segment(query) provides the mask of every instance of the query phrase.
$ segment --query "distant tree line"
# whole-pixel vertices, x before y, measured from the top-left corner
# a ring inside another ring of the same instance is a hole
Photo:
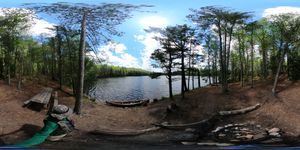
[[[142,76],[149,75],[152,73],[150,72],[142,69],[136,68],[129,68],[117,66],[108,65],[104,64],[105,65],[97,65],[99,73],[97,74],[99,78],[114,77],[132,76]]]

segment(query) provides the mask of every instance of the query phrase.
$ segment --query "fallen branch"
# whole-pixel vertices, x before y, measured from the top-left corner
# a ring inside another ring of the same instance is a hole
[[[91,132],[89,133],[98,135],[100,134],[103,135],[107,135],[124,136],[131,136],[143,134],[148,132],[155,131],[160,129],[160,127],[153,127],[149,128],[140,130],[127,130],[129,129],[117,130],[103,129],[99,129]]]
[[[159,124],[153,124],[155,125],[163,128],[172,129],[180,129],[185,128],[200,127],[206,126],[209,122],[213,122],[211,121],[217,119],[217,116],[215,115],[214,114],[211,118],[203,120],[196,122],[184,124],[176,124],[174,125],[165,123]]]
[[[246,113],[254,110],[260,107],[261,106],[259,103],[257,104],[256,105],[241,109],[228,111],[220,111],[218,114],[222,116],[233,115],[245,114]]]
[[[171,129],[181,129],[195,127],[199,127],[197,128],[203,127],[207,127],[207,128],[217,121],[219,119],[222,117],[231,115],[235,115],[244,114],[248,112],[252,111],[260,107],[261,106],[260,104],[256,104],[256,105],[241,109],[228,111],[221,111],[214,115],[208,119],[203,120],[196,122],[184,124],[177,124],[173,125],[165,123],[157,124],[154,125],[164,128]]]

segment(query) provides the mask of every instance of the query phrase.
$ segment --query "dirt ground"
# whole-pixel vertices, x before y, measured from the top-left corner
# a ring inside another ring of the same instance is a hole
[[[166,121],[173,123],[187,123],[199,121],[207,118],[216,112],[222,110],[227,110],[238,109],[254,105],[257,103],[263,104],[260,108],[247,114],[230,117],[217,124],[222,125],[229,123],[252,123],[259,124],[267,128],[277,127],[283,130],[285,134],[294,138],[300,140],[300,105],[299,101],[300,93],[300,82],[292,82],[285,80],[280,82],[278,90],[279,92],[277,97],[273,97],[270,91],[272,86],[271,81],[256,83],[254,89],[247,86],[242,88],[238,83],[230,84],[230,92],[227,94],[222,94],[220,88],[216,86],[207,87],[195,90],[187,93],[185,99],[181,99],[180,96],[175,96],[175,100],[172,101],[167,99],[149,104],[148,106],[131,108],[118,108],[99,103],[84,100],[82,114],[73,116],[76,125],[76,129],[72,134],[65,138],[63,142],[47,142],[37,147],[44,148],[75,148],[79,149],[88,147],[93,148],[102,145],[108,149],[113,148],[121,148],[125,145],[128,148],[132,147],[132,140],[138,149],[140,143],[151,145],[155,144],[174,146],[173,144],[168,142],[168,131],[160,131],[155,134],[148,136],[130,137],[130,140],[126,137],[115,137],[90,135],[89,132],[99,129],[143,129],[153,127],[153,123],[160,123]],[[17,90],[15,82],[10,86],[0,79],[0,146],[14,143],[30,137],[42,127],[47,110],[43,110],[39,112],[26,108],[22,107],[23,102],[29,99],[40,91],[46,85],[55,89],[59,89],[57,83],[48,81],[47,83],[39,84],[32,81],[26,81],[21,90]],[[59,103],[73,107],[75,98],[64,92],[59,91]],[[167,106],[171,103],[176,103],[178,109],[176,113],[172,113],[165,117]]]

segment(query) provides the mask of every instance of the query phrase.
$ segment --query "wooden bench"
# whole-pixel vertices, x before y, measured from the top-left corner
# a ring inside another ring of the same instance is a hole
[[[49,107],[48,106],[49,101],[51,97],[51,94],[53,90],[52,88],[44,88],[41,92],[34,96],[30,99],[26,101],[25,101],[23,106],[25,107],[30,105],[34,103],[37,104],[41,105],[45,108]]]

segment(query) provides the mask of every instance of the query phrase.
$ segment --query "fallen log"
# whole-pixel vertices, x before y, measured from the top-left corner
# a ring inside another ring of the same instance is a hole
[[[253,106],[248,107],[236,110],[224,111],[220,111],[219,114],[220,115],[222,116],[233,115],[245,114],[246,113],[254,110],[260,107],[261,106],[259,103]]]
[[[98,129],[90,132],[91,134],[98,135],[106,135],[123,136],[133,136],[143,134],[149,132],[155,131],[160,129],[160,127],[153,127],[149,128],[140,130],[130,130],[126,129],[120,130],[102,129]]]
[[[218,118],[216,117],[218,116],[214,115],[208,119],[202,120],[197,122],[182,124],[172,124],[174,125],[165,123],[159,124],[153,124],[155,125],[162,128],[171,129],[180,129],[191,128],[196,127],[200,128],[198,127],[203,127],[210,123],[210,122],[214,122],[212,121]]]
[[[226,111],[221,111],[207,119],[196,122],[183,124],[176,124],[174,125],[165,123],[157,124],[153,124],[155,125],[163,128],[170,129],[182,129],[194,127],[198,127],[198,128],[210,126],[214,123],[219,119],[226,116],[233,115],[244,114],[251,111],[255,110],[261,106],[260,104],[256,104],[256,105],[245,108],[240,109],[236,110]]]
[[[195,142],[187,142],[183,141],[185,142],[180,142],[184,145],[191,145],[206,146],[214,146],[221,147],[232,146],[235,144],[229,143],[224,143],[210,142],[197,142],[199,143]]]

